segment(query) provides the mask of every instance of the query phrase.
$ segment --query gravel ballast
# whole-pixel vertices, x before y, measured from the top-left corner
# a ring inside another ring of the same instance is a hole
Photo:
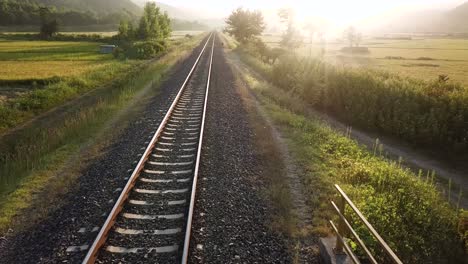
[[[261,178],[262,166],[258,156],[255,152],[254,132],[249,123],[248,114],[244,107],[241,96],[236,89],[235,77],[226,60],[221,42],[217,38],[213,65],[212,82],[210,88],[206,123],[199,179],[192,233],[190,262],[196,263],[291,263],[284,239],[272,232],[268,226],[269,218],[269,210],[268,203],[262,194],[263,182]]]
[[[264,193],[265,184],[262,173],[264,164],[256,153],[255,135],[241,97],[237,90],[235,77],[226,60],[221,41],[217,37],[214,53],[213,65],[203,143],[201,165],[199,174],[190,248],[190,263],[291,263],[291,258],[287,249],[287,240],[271,230],[269,224],[271,219],[269,203]],[[176,65],[167,79],[161,84],[160,91],[143,109],[140,116],[131,122],[116,141],[109,146],[101,156],[87,167],[77,181],[77,186],[63,197],[62,205],[44,220],[4,241],[0,254],[0,263],[81,263],[87,251],[97,234],[144,150],[160,123],[166,111],[184,80],[205,42],[206,37],[189,57]]]
[[[77,187],[63,197],[62,206],[56,210],[44,220],[4,241],[0,255],[0,263],[80,263],[86,254],[86,250],[97,234],[97,228],[101,226],[105,220],[120,192],[119,188],[123,187],[152,136],[156,130],[166,111],[184,80],[205,42],[206,37],[189,57],[176,64],[166,80],[160,85],[160,93],[152,99],[143,109],[138,118],[132,121],[115,142],[106,149],[104,154],[84,170],[77,183]]]

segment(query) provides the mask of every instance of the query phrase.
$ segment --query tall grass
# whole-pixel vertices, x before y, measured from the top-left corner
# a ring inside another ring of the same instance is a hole
[[[10,136],[5,136],[0,145],[2,152],[0,159],[0,193],[2,193],[13,190],[19,182],[29,171],[43,166],[43,158],[46,154],[51,152],[66,144],[70,144],[74,141],[80,141],[85,140],[92,134],[98,130],[101,126],[118,108],[121,105],[128,101],[134,93],[150,80],[154,80],[157,84],[166,65],[156,64],[146,69],[139,67],[101,92],[93,99],[94,103],[90,106],[83,107],[77,106],[71,106],[75,110],[63,113],[65,118],[38,126],[19,131]],[[61,92],[52,96],[60,99],[67,95],[63,86],[59,84],[57,92]],[[44,104],[40,101],[42,97],[38,96],[36,104],[32,102],[28,102],[29,110],[35,110],[34,105],[44,107]],[[52,93],[54,90],[47,90],[47,93]],[[45,96],[46,100],[51,99]]]
[[[245,59],[277,86],[298,95],[314,107],[327,112],[354,126],[377,131],[400,138],[410,143],[430,149],[468,155],[468,90],[458,84],[441,80],[436,80],[429,82],[408,78],[385,72],[363,69],[353,69],[337,67],[319,60],[309,59],[290,54],[283,57],[273,66],[264,64],[257,59],[252,57]],[[250,49],[243,49],[244,53],[256,54]]]
[[[122,63],[114,62],[99,68],[85,75],[66,78],[55,78],[48,84],[42,87],[37,87],[16,98],[9,100],[5,103],[0,105],[0,133],[19,124],[20,123],[54,107],[63,103],[68,100],[76,97],[99,86],[111,86],[120,82],[128,76],[129,68],[132,67],[137,70],[141,63],[133,62],[128,62]]]
[[[340,184],[364,214],[405,263],[465,263],[467,255],[468,218],[466,211],[451,207],[446,198],[440,195],[429,173],[429,177],[419,177],[409,170],[402,167],[399,162],[391,162],[382,156],[376,143],[375,151],[366,149],[348,137],[334,131],[317,118],[305,117],[305,110],[310,103],[307,97],[303,97],[299,85],[288,89],[277,88],[273,85],[250,78],[248,82],[275,123],[279,125],[289,140],[293,155],[307,172],[303,179],[308,193],[308,204],[314,209],[313,222],[315,232],[324,235],[328,234],[327,220],[336,217],[328,202],[335,197],[334,183]],[[356,230],[377,255],[384,256],[372,237],[350,211],[348,211]],[[282,78],[291,78],[283,73]],[[384,263],[389,260],[381,258]]]

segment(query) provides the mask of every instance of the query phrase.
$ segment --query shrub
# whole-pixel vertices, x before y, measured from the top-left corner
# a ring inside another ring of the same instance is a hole
[[[132,59],[148,59],[153,58],[158,55],[162,52],[166,50],[166,42],[164,41],[143,41],[139,42],[136,42],[131,45],[130,46],[125,52],[126,57]]]

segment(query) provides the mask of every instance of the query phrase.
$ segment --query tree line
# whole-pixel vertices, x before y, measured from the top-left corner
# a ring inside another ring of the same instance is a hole
[[[66,10],[60,9],[60,10],[53,6],[46,6],[38,4],[36,2],[27,0],[21,1],[16,1],[0,0],[0,26],[25,25],[40,25],[42,21],[41,18],[41,9],[46,8],[57,20],[60,25],[67,26],[79,26],[98,25],[117,24],[122,20],[129,20],[136,21],[138,16],[127,10],[123,10],[119,12],[105,13],[96,13],[88,11]]]

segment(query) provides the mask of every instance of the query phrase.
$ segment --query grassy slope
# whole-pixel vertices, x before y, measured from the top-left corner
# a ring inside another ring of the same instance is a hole
[[[327,201],[334,197],[333,183],[338,183],[343,186],[367,217],[403,259],[409,263],[446,263],[452,261],[462,261],[464,257],[462,242],[458,240],[457,225],[467,220],[450,207],[444,198],[439,195],[430,176],[419,178],[410,171],[380,156],[378,151],[371,153],[353,141],[329,128],[317,118],[305,118],[303,114],[307,105],[299,98],[251,76],[245,78],[255,93],[260,99],[268,114],[287,136],[291,148],[296,158],[307,172],[303,179],[306,188],[311,195],[307,198],[312,208],[320,208],[314,212],[315,231],[319,234],[328,234],[327,220],[334,217]],[[368,234],[360,226],[358,230],[368,243],[375,244]],[[442,247],[439,241],[446,241]]]
[[[21,228],[41,217],[45,217],[51,208],[43,208],[44,201],[58,201],[50,207],[59,206],[58,198],[71,187],[81,168],[85,166],[87,161],[101,154],[101,150],[112,141],[135,115],[135,109],[142,106],[142,101],[135,98],[151,97],[157,93],[158,85],[171,67],[178,60],[186,56],[200,40],[201,36],[172,47],[170,52],[160,59],[144,67],[136,74],[130,75],[126,81],[118,85],[97,103],[85,109],[80,109],[70,117],[62,121],[61,125],[53,128],[54,133],[46,135],[41,135],[35,145],[29,146],[32,151],[41,148],[41,155],[35,155],[31,152],[31,160],[27,162],[30,166],[23,168],[24,160],[10,160],[10,165],[13,169],[18,166],[25,175],[20,182],[15,184],[14,192],[0,195],[0,233],[4,233],[9,228]],[[55,146],[48,142],[54,142]],[[13,179],[16,183],[19,179]]]
[[[344,188],[371,222],[397,252],[401,256],[409,263],[446,263],[450,257],[458,256],[458,261],[462,260],[460,245],[457,241],[457,226],[459,219],[455,210],[450,207],[444,198],[440,196],[432,182],[432,177],[420,179],[410,171],[402,168],[397,163],[389,162],[378,154],[374,155],[353,141],[327,127],[319,119],[308,119],[300,114],[294,114],[290,109],[298,109],[299,99],[292,98],[278,90],[273,90],[270,85],[258,84],[250,80],[251,86],[260,98],[269,115],[287,137],[291,148],[296,158],[308,173],[303,178],[307,192],[313,194],[308,197],[309,205],[313,208],[319,208],[314,215],[314,222],[316,233],[323,234],[327,232],[327,220],[334,217],[327,200],[334,198],[333,184],[338,183]],[[369,243],[373,244],[368,233],[364,232],[362,227],[358,227],[359,232]],[[439,241],[445,241],[446,247],[440,245]],[[418,249],[422,254],[414,254]]]

